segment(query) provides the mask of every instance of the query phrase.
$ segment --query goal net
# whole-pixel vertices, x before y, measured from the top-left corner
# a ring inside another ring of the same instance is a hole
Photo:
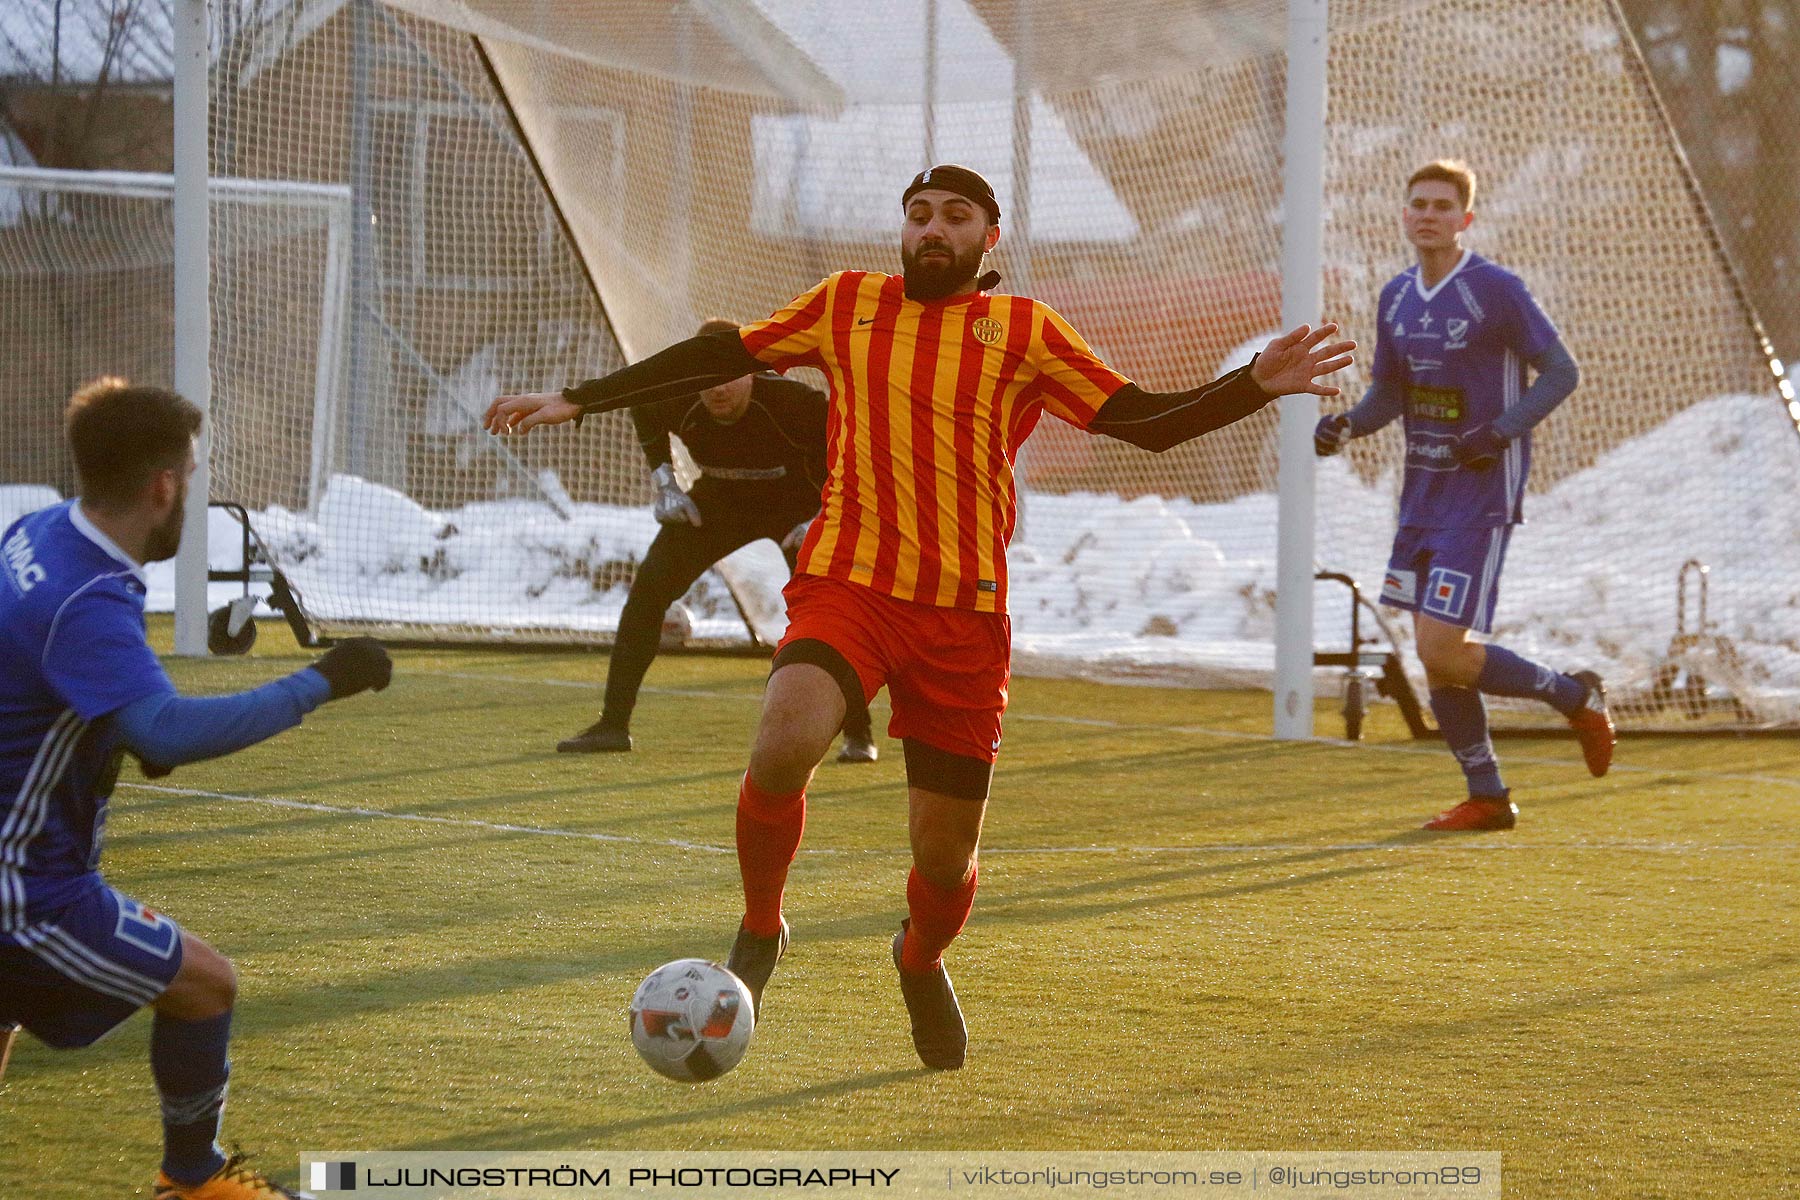
[[[166,174],[57,170],[0,165],[0,355],[9,366],[0,385],[10,426],[0,444],[0,523],[74,492],[74,470],[61,438],[62,403],[78,384],[105,374],[168,387],[173,373],[173,178]],[[347,294],[350,199],[347,188],[321,183],[220,177],[209,181],[212,286],[219,311],[211,353],[218,386],[212,408],[214,487],[220,497],[253,496],[260,506],[306,509],[323,493],[331,450],[327,416],[340,388]],[[151,565],[151,602],[166,608],[172,601],[172,565]],[[221,513],[217,565],[236,567],[242,555]]]
[[[263,495],[234,496],[260,511],[259,532],[322,631],[447,640],[610,641],[638,563],[654,535],[645,463],[627,414],[610,414],[555,436],[501,440],[482,432],[479,417],[502,391],[549,390],[623,365],[616,334],[475,42],[466,33],[364,0],[240,0],[236,24],[214,29],[212,169],[302,175],[344,185],[352,196],[348,299],[340,385],[314,425],[324,480],[303,509],[263,507]],[[709,574],[686,597],[695,642],[747,643],[747,625],[719,575]],[[575,104],[556,115],[558,123],[610,143],[624,136],[625,114],[608,106]],[[292,453],[289,445],[239,446],[247,461]],[[766,575],[786,569],[772,546],[758,559]],[[231,305],[220,303],[218,320],[235,321]]]
[[[328,631],[370,627],[423,637],[604,639],[649,536],[642,456],[622,414],[497,445],[473,420],[495,393],[556,387],[654,352],[710,318],[763,316],[834,269],[897,270],[898,191],[928,161],[963,161],[993,181],[1004,213],[999,290],[1034,294],[1059,310],[1119,369],[1150,389],[1188,388],[1239,362],[1278,325],[1286,5],[1277,0],[1174,5],[1166,0],[922,0],[859,6],[823,0],[268,0],[265,13],[215,40],[214,172],[307,179],[348,187],[353,195],[346,328],[318,495],[274,487],[322,431],[215,449],[216,478],[232,480]],[[1429,158],[1464,157],[1482,178],[1472,246],[1522,275],[1584,368],[1582,387],[1537,430],[1526,523],[1512,540],[1494,637],[1531,658],[1603,672],[1627,726],[1800,723],[1800,443],[1796,415],[1612,0],[1339,0],[1331,6],[1324,311],[1366,347],[1343,383],[1348,401],[1365,388],[1377,289],[1412,260],[1398,226],[1403,179]],[[1273,410],[1159,457],[1045,422],[1018,464],[1024,519],[1011,556],[1015,649],[1020,670],[1219,683],[1267,683],[1273,665],[1276,423]],[[1402,446],[1393,428],[1319,465],[1318,562],[1377,592],[1393,528]],[[1348,597],[1322,584],[1315,601],[1317,645],[1344,648]],[[263,400],[273,422],[305,423],[315,401],[299,386]],[[215,297],[219,339],[248,336],[259,308]],[[214,389],[231,403],[233,366],[222,357]]]

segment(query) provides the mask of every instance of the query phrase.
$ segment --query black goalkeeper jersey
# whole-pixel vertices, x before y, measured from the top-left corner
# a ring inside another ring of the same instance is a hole
[[[823,483],[826,445],[827,403],[825,395],[799,382],[766,373],[753,376],[751,398],[742,416],[728,425],[714,419],[698,395],[679,396],[631,408],[630,414],[651,469],[672,462],[670,435],[678,436],[705,477],[734,482],[762,483],[782,492],[803,491],[816,501]]]

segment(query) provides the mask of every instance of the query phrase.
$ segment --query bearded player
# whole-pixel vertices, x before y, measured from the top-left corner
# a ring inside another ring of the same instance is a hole
[[[150,1067],[161,1104],[164,1151],[153,1200],[265,1200],[292,1195],[217,1145],[229,1074],[228,1048],[236,996],[236,973],[230,960],[173,920],[112,888],[98,871],[108,804],[125,753],[133,753],[154,773],[241,749],[290,728],[323,703],[388,685],[392,666],[383,648],[368,638],[346,640],[309,667],[244,693],[196,698],[179,696],[145,638],[145,564],[175,557],[202,413],[176,393],[104,378],[76,393],[68,407],[65,428],[82,495],[18,519],[0,537],[0,1041],[16,1023],[56,1049],[85,1048],[144,1008],[151,1008]],[[72,1195],[53,1180],[15,1179],[11,1190],[30,1195]]]
[[[759,1000],[790,939],[781,899],[804,826],[806,787],[847,712],[886,685],[907,771],[912,868],[906,884],[907,916],[891,947],[920,1060],[937,1069],[963,1065],[967,1028],[941,957],[969,917],[978,881],[977,851],[1007,699],[1010,651],[1005,552],[1016,518],[1014,470],[1020,446],[1046,412],[1077,427],[1159,452],[1243,418],[1286,392],[1337,393],[1318,379],[1349,364],[1353,342],[1330,340],[1336,326],[1302,327],[1272,341],[1252,363],[1204,386],[1173,393],[1148,393],[1102,362],[1058,314],[1028,297],[991,294],[999,276],[981,265],[1000,238],[1000,208],[988,183],[972,169],[944,164],[919,173],[901,195],[901,276],[852,270],[833,274],[764,321],[683,342],[607,377],[554,393],[501,397],[487,409],[486,427],[495,434],[524,431],[719,383],[771,367],[816,366],[830,381],[828,454],[820,517],[810,526],[786,595],[790,625],[776,654],[736,812],[737,846],[746,907],[728,963]]]

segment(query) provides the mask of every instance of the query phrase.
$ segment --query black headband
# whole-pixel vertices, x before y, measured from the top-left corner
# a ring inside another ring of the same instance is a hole
[[[902,202],[903,208],[917,192],[929,189],[948,191],[964,198],[980,207],[987,213],[990,224],[999,224],[1000,209],[991,186],[980,174],[968,168],[952,164],[941,164],[927,169],[915,177],[903,193]]]

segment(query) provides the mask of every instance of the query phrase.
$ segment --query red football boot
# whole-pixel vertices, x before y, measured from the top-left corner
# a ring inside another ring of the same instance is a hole
[[[1454,807],[1443,812],[1425,823],[1422,828],[1434,831],[1489,831],[1510,830],[1516,826],[1517,808],[1506,794],[1499,796],[1473,796]]]
[[[1568,718],[1571,728],[1575,731],[1589,772],[1594,778],[1606,775],[1611,764],[1616,738],[1615,727],[1608,710],[1601,678],[1594,671],[1579,671],[1570,676],[1586,685],[1588,692],[1584,707]]]

